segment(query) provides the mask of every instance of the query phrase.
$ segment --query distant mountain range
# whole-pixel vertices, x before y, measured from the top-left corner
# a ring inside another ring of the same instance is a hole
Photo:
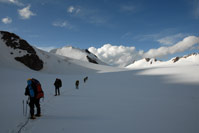
[[[17,69],[23,69],[21,70],[28,69],[44,72],[51,73],[62,73],[73,74],[77,73],[78,74],[92,72],[100,71],[104,71],[104,68],[108,68],[108,70],[114,70],[116,69],[107,65],[101,61],[93,54],[87,50],[82,50],[77,48],[69,47],[64,47],[60,49],[55,49],[50,52],[47,52],[39,49],[30,45],[28,42],[21,38],[17,35],[16,34],[5,31],[0,31],[0,67],[5,67]],[[68,53],[58,53],[61,51],[68,51]]]
[[[73,67],[80,69],[81,69],[82,72],[85,69],[95,70],[100,68],[97,68],[96,64],[100,66],[107,66],[109,65],[102,61],[96,56],[87,49],[84,50],[70,46],[66,46],[61,48],[51,50],[50,52],[46,52],[42,50],[36,48],[30,45],[26,40],[22,39],[17,35],[16,34],[5,31],[0,31],[0,66],[6,66],[17,68],[29,68],[36,71],[41,71],[52,72],[59,71],[59,69],[67,69],[67,71],[74,70]],[[126,68],[130,69],[148,67],[159,66],[178,65],[195,64],[199,65],[199,54],[195,53],[194,54],[188,55],[181,57],[176,57],[168,61],[159,61],[155,59],[151,58],[147,58],[136,61],[130,65],[129,64]]]
[[[152,58],[146,58],[136,61],[133,63],[127,66],[126,68],[131,68],[129,69],[136,68],[150,67],[163,66],[179,65],[189,65],[193,64],[195,65],[199,65],[199,54],[197,53],[192,53],[194,54],[186,55],[181,57],[177,57],[173,58],[168,61],[162,61]]]

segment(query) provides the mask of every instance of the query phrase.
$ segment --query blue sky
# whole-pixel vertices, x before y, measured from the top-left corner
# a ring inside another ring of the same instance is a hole
[[[168,47],[174,45],[188,36],[199,36],[199,0],[31,0],[0,0],[0,29],[16,33],[31,44],[40,47],[62,47],[66,45],[71,45],[80,48],[87,48],[91,47],[100,48],[105,44],[110,44],[116,46],[122,45],[129,47],[134,47],[138,50],[148,51],[151,49],[162,47]],[[192,46],[191,51],[198,51],[198,43],[195,50]]]

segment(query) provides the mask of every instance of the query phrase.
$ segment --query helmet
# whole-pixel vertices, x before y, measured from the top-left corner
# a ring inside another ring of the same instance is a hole
[[[29,86],[32,82],[31,79],[28,79],[27,82]]]

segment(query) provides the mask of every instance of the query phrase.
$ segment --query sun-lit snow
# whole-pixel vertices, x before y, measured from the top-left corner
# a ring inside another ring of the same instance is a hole
[[[165,63],[159,62],[152,59],[147,63],[145,59],[138,62],[136,67],[129,69],[98,65],[46,52],[36,49],[37,54],[44,62],[44,68],[40,71],[33,71],[18,62],[14,60],[13,56],[10,52],[8,47],[4,46],[0,39],[0,81],[1,85],[0,102],[1,107],[0,112],[0,133],[9,133],[18,132],[21,128],[21,133],[98,133],[199,133],[199,71],[198,56],[191,56],[174,63],[171,60]],[[24,94],[27,79],[34,77],[39,80],[45,93],[45,98],[41,102],[42,116],[34,120],[29,120],[27,124],[23,127],[29,117],[23,115],[23,102],[28,99]],[[61,79],[63,84],[60,96],[54,96],[54,88],[53,83],[57,77]],[[75,81],[80,80],[80,85],[79,90],[75,89]],[[88,75],[88,80],[85,84],[82,79]],[[140,67],[143,63],[149,67]]]
[[[171,59],[167,61],[160,61],[153,58],[149,59],[151,58],[145,58],[141,60],[136,61],[133,63],[127,66],[126,68],[130,69],[134,69],[138,68],[138,69],[142,68],[157,67],[174,66],[178,66],[195,65],[199,65],[199,54],[190,54],[192,55],[188,55],[181,57],[176,57]]]
[[[78,60],[89,62],[88,58],[92,59],[93,60],[98,64],[106,65],[105,64],[105,63],[98,59],[98,57],[88,51],[88,49],[86,50],[81,49],[72,47],[73,46],[66,46],[62,48],[53,49],[49,52],[54,53],[55,53],[55,54],[67,57]]]
[[[24,92],[26,85],[26,79],[33,77],[38,79],[41,83],[45,93],[44,101],[41,99],[42,117],[29,121],[27,125],[23,128],[21,132],[36,132],[40,133],[47,132],[52,133],[57,132],[61,133],[70,132],[77,133],[81,132],[94,133],[92,132],[99,133],[103,132],[108,133],[112,132],[116,133],[127,132],[138,132],[136,133],[147,132],[175,133],[178,132],[185,133],[190,132],[197,133],[199,130],[198,124],[199,120],[199,78],[198,74],[199,68],[196,66],[189,66],[185,67],[175,67],[161,68],[145,69],[107,73],[93,73],[87,72],[90,74],[51,74],[39,72],[27,71],[4,68],[0,68],[1,93],[0,94],[1,112],[0,110],[1,118],[0,122],[1,124],[0,132],[17,132],[26,121],[28,116],[23,116],[22,101],[28,98],[24,96]],[[54,88],[53,84],[56,77],[62,78],[63,86],[61,89],[61,95],[57,97],[54,96]],[[75,80],[80,80],[80,89],[76,91],[75,86]],[[86,75],[89,77],[87,82],[83,84],[83,79]],[[182,80],[178,74],[183,74]]]

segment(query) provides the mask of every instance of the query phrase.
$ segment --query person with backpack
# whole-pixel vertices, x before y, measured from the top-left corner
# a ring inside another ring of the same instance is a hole
[[[27,86],[25,90],[25,95],[28,96],[29,96],[29,100],[30,114],[30,119],[35,119],[36,117],[34,116],[40,117],[41,115],[40,100],[40,98],[44,97],[44,93],[41,87],[41,85],[39,81],[33,78],[32,79],[28,79],[27,82]],[[36,116],[34,113],[34,106],[36,106],[37,110]]]
[[[85,84],[88,79],[88,77],[86,77],[84,78],[84,82]]]
[[[77,90],[78,88],[79,90],[79,80],[76,80],[75,85]]]
[[[55,89],[55,96],[60,95],[60,90],[58,89],[62,87],[62,83],[61,79],[57,78],[56,79],[54,83]]]

